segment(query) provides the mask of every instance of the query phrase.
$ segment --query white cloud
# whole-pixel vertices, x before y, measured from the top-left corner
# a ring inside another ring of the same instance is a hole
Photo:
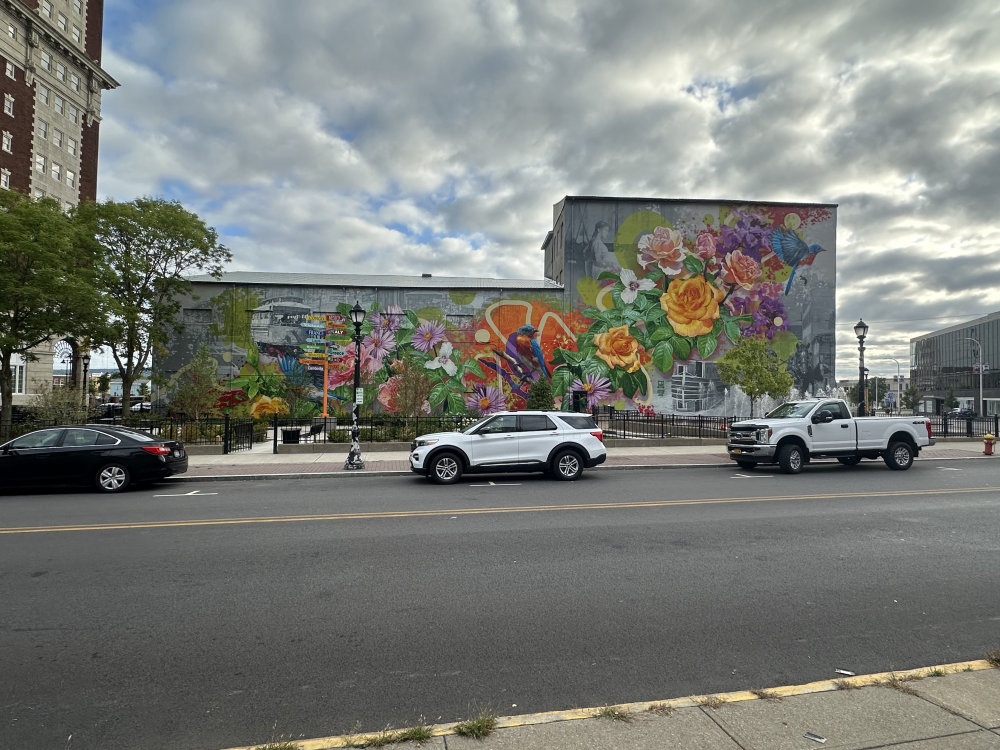
[[[719,0],[682,7],[653,0],[472,3],[464,0],[398,4],[379,0],[272,2],[265,0],[175,0],[153,4],[108,0],[103,65],[123,86],[103,96],[100,193],[123,200],[143,194],[169,194],[222,230],[239,269],[541,277],[541,242],[551,225],[552,204],[569,194],[838,202],[838,375],[850,377],[858,354],[851,327],[860,315],[871,324],[869,355],[908,359],[908,337],[999,309],[1000,263],[993,261],[1000,232],[1000,13],[985,2],[914,0],[747,3]],[[894,374],[894,362],[877,363],[883,374]]]

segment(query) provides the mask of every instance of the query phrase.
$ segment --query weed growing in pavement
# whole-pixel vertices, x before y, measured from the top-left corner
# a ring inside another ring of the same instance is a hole
[[[996,668],[1000,668],[1000,648],[995,650],[991,651],[986,654],[986,661]]]
[[[723,699],[716,695],[701,696],[697,701],[697,703],[702,706],[713,709],[721,708],[726,703]]]
[[[290,742],[283,742],[279,743],[270,743],[261,746],[257,746],[254,750],[300,750],[300,745]]]
[[[648,711],[660,716],[667,716],[671,714],[676,710],[675,707],[667,703],[654,703],[649,706]]]
[[[845,679],[840,679],[832,681],[837,690],[845,690],[860,689],[861,685],[858,684]]]
[[[411,741],[420,744],[430,741],[434,736],[431,728],[423,724],[421,720],[415,727],[399,730],[392,730],[387,728],[376,734],[361,734],[357,725],[350,735],[344,737],[344,746],[350,748],[362,748],[379,747]]]
[[[470,720],[459,722],[455,725],[454,730],[456,735],[478,739],[482,739],[488,736],[495,730],[496,724],[496,715],[492,713],[480,712],[476,718]]]
[[[903,693],[916,696],[916,692],[913,688],[906,684],[906,683],[920,678],[913,676],[905,677],[901,677],[892,672],[884,682],[884,685]]]
[[[763,700],[776,701],[780,700],[780,696],[775,692],[771,690],[757,688],[759,689],[751,689],[750,692],[758,698]]]
[[[928,674],[928,676],[933,677],[938,677],[943,676],[947,673],[945,671],[939,668],[933,668]]]
[[[620,706],[613,706],[607,705],[597,710],[595,716],[616,721],[620,721],[628,723],[632,721],[633,717],[629,710]]]

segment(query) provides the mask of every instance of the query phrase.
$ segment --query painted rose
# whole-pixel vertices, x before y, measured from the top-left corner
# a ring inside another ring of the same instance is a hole
[[[594,334],[594,344],[598,347],[597,356],[606,362],[611,368],[618,367],[630,373],[637,371],[642,364],[640,352],[641,348],[635,338],[629,334],[627,324],[609,329],[606,333]]]
[[[278,414],[287,414],[289,409],[287,402],[283,399],[279,397],[270,397],[265,395],[261,395],[253,402],[250,412],[252,418],[258,418]]]
[[[712,286],[701,276],[696,276],[689,279],[675,280],[670,283],[665,294],[660,299],[661,308],[666,311],[669,322],[678,335],[692,337],[706,334],[712,331],[714,321],[720,317],[719,304],[725,295],[723,291]]]
[[[639,263],[646,271],[650,270],[650,266],[657,266],[664,271],[667,275],[676,276],[683,270],[683,261],[687,254],[683,249],[681,236],[679,231],[666,227],[656,227],[653,233],[643,235],[639,240],[637,246],[640,252],[637,257]]]
[[[742,250],[735,250],[727,255],[721,266],[721,277],[727,283],[740,286],[744,289],[751,289],[761,273],[761,266],[756,260],[749,256],[743,255]]]
[[[397,397],[402,378],[400,374],[391,377],[384,383],[378,386],[377,397],[378,402],[389,412],[395,412],[398,410]]]
[[[706,230],[697,234],[695,253],[701,259],[706,261],[714,257],[716,253],[716,244],[714,235]]]

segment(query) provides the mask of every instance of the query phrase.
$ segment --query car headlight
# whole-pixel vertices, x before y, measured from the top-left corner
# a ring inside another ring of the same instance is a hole
[[[772,434],[772,428],[764,428],[756,430],[756,442],[767,444]]]
[[[439,441],[436,439],[423,439],[419,438],[415,441],[416,447],[430,446],[435,444]]]

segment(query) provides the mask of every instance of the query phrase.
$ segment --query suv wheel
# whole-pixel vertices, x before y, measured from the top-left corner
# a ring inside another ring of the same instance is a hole
[[[452,484],[458,481],[462,474],[462,465],[460,460],[456,454],[449,452],[444,452],[435,456],[429,467],[428,476],[433,482],[440,484]]]
[[[583,470],[582,460],[576,451],[568,449],[564,449],[557,453],[552,462],[552,473],[555,478],[565,481],[569,481],[576,480],[581,474]]]

